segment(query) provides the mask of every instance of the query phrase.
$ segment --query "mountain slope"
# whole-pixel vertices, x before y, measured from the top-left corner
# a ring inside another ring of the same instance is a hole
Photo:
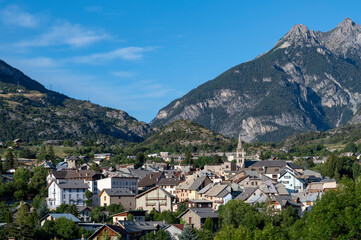
[[[175,100],[159,111],[155,119],[151,122],[151,126],[167,125],[178,119],[187,119],[198,123],[223,135],[236,137],[240,131],[244,141],[280,141],[285,137],[293,133],[314,130],[325,130],[346,124],[357,111],[361,100],[361,62],[360,57],[361,27],[349,19],[346,19],[334,29],[326,33],[309,30],[305,25],[296,25],[281,39],[276,43],[273,49],[253,60],[231,68],[214,79],[201,85],[184,96]]]
[[[325,131],[313,131],[301,133],[294,134],[288,137],[282,142],[284,147],[288,148],[293,147],[300,147],[313,144],[327,145],[338,146],[343,146],[347,143],[352,142],[356,143],[360,143],[361,135],[361,124],[347,124],[347,125]]]
[[[5,63],[6,62],[0,60],[0,140],[20,138],[26,141],[35,141],[49,139],[56,139],[60,140],[67,139],[77,140],[84,139],[91,139],[103,142],[114,142],[118,140],[133,141],[141,141],[145,135],[151,132],[150,126],[143,122],[139,122],[124,111],[103,107],[86,101],[82,101],[70,98],[64,95],[47,89],[39,83],[31,79],[18,70]]]
[[[235,147],[237,143],[235,139],[227,138],[210,130],[207,129],[200,125],[190,121],[186,120],[178,120],[160,130],[140,144],[139,147],[151,150],[153,152],[165,151],[172,152],[185,152],[185,149],[195,152],[201,150],[209,152],[213,152],[217,151],[226,152],[231,151]]]

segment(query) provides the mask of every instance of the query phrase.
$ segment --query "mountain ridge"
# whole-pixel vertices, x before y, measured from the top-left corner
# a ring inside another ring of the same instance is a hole
[[[361,36],[360,26],[347,18],[335,28],[327,32],[309,30],[305,25],[295,24],[286,35],[279,40],[271,50],[251,61],[246,62],[231,68],[214,79],[199,86],[182,97],[175,100],[160,110],[158,114],[151,122],[150,126],[166,125],[178,119],[187,119],[198,123],[223,135],[236,137],[239,131],[245,141],[280,141],[285,137],[293,133],[314,130],[325,130],[346,124],[357,111],[361,102],[361,85],[359,81],[361,74],[360,46]]]
[[[0,121],[0,132],[1,140],[20,138],[27,141],[40,141],[50,139],[66,140],[64,139],[80,140],[92,138],[95,141],[106,142],[131,141],[138,142],[144,140],[144,137],[153,131],[146,122],[140,122],[126,112],[119,110],[101,106],[88,101],[84,101],[71,98],[63,94],[46,89],[43,85],[27,76],[19,70],[0,60],[0,110],[1,114]]]

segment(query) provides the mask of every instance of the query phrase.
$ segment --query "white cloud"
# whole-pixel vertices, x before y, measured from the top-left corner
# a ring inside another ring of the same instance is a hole
[[[54,59],[46,57],[34,57],[36,58],[22,59],[17,61],[22,65],[25,65],[29,67],[36,68],[42,68],[57,67],[59,64]]]
[[[152,47],[126,47],[124,48],[119,48],[113,51],[103,53],[99,53],[86,56],[77,57],[73,58],[74,63],[75,62],[84,63],[92,63],[96,64],[100,62],[118,59],[129,60],[135,60],[140,59],[143,57],[143,53],[155,49]]]
[[[22,47],[41,46],[69,45],[73,47],[80,47],[84,46],[110,38],[110,36],[106,33],[88,29],[78,24],[73,24],[66,21],[65,22],[61,22],[51,27],[49,31],[37,38],[29,41],[22,41],[17,44]]]
[[[3,23],[7,25],[24,27],[27,28],[34,28],[38,26],[39,24],[38,18],[20,9],[18,6],[14,5],[9,5],[0,11],[0,16]]]
[[[116,72],[112,72],[112,75],[117,77],[124,78],[132,77],[136,75],[136,73],[127,71],[114,71]]]

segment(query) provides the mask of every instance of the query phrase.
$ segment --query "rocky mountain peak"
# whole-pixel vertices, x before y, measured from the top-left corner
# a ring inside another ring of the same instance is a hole
[[[359,25],[351,20],[350,18],[346,18],[339,24],[338,24],[337,28],[340,28],[344,30],[353,30],[360,26],[361,25]]]
[[[302,24],[295,24],[290,30],[283,38],[276,43],[276,46],[279,46],[279,48],[283,48],[288,47],[292,45],[305,46],[312,46],[319,45],[318,40],[316,34],[313,30],[309,30],[308,27]]]
[[[356,55],[361,56],[361,26],[353,21],[349,18],[344,19],[337,27],[328,32],[323,33],[319,33],[319,38],[322,44],[331,51],[335,53],[344,57],[348,57],[346,55],[351,53]]]

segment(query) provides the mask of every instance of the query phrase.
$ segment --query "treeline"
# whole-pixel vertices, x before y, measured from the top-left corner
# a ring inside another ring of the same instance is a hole
[[[13,198],[18,200],[22,200],[27,198],[28,196],[32,198],[36,195],[45,196],[46,192],[45,189],[46,185],[46,181],[47,171],[42,167],[35,167],[31,171],[25,168],[18,168],[15,172],[13,176],[13,181],[8,182],[4,183],[1,180],[0,187],[0,195],[2,199],[9,199]]]

